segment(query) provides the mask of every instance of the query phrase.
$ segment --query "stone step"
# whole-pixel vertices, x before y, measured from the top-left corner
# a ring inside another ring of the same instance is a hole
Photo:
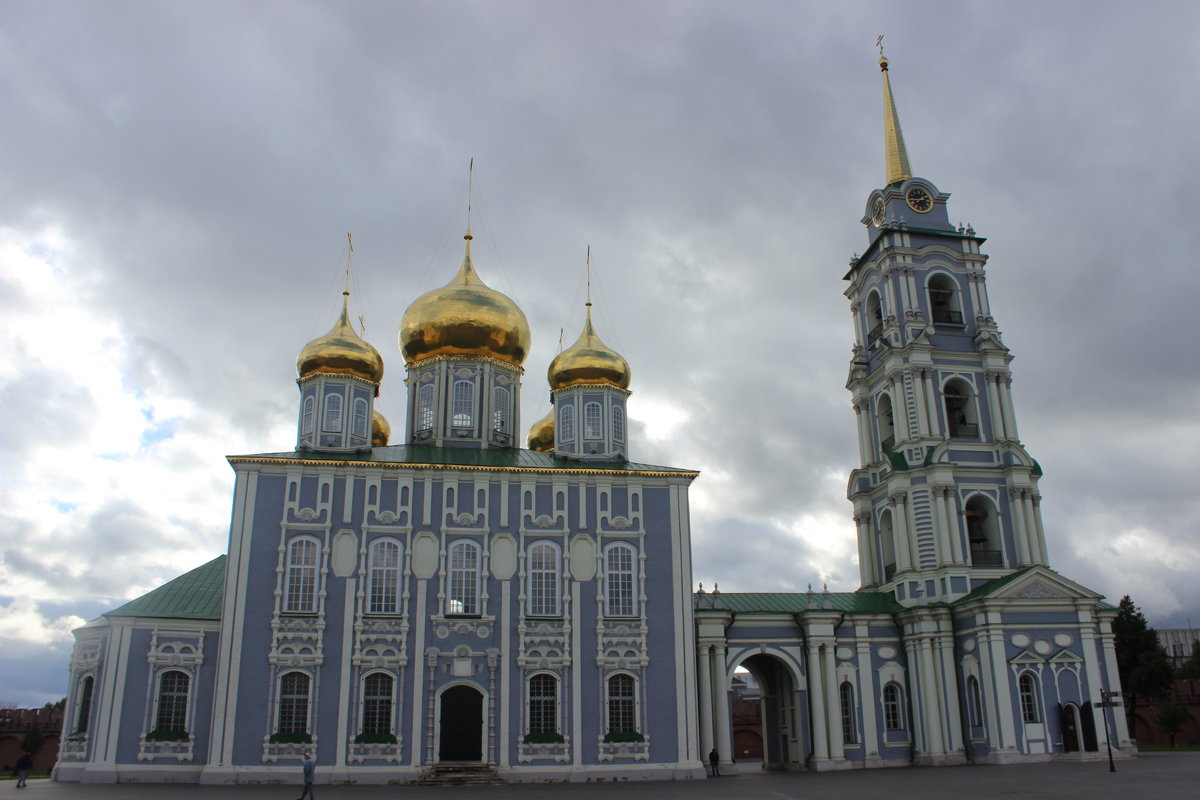
[[[444,763],[434,765],[417,783],[421,785],[501,785],[505,783],[499,776],[494,767],[488,765]]]

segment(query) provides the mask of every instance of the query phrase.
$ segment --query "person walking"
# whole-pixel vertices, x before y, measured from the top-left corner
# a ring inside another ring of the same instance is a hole
[[[16,766],[17,775],[18,779],[16,784],[16,788],[26,788],[26,783],[28,775],[33,765],[32,755],[27,751],[18,759]]]
[[[714,746],[708,757],[712,770],[713,777],[720,777],[719,768],[719,755],[717,750]]]
[[[306,797],[309,800],[315,800],[315,795],[313,787],[315,774],[315,764],[312,759],[311,754],[306,752],[304,755],[303,770],[304,790],[298,800],[305,800]]]

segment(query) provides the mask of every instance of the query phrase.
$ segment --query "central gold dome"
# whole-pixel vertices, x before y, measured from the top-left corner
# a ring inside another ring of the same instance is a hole
[[[299,354],[297,361],[298,376],[302,379],[316,373],[351,374],[379,385],[384,373],[384,363],[378,351],[355,332],[348,318],[348,297],[344,295],[342,312],[338,320],[328,333],[308,343]]]
[[[470,254],[471,237],[468,233],[465,259],[457,274],[447,285],[424,294],[411,304],[404,315],[398,335],[399,345],[406,362],[410,363],[440,355],[469,355],[488,356],[521,367],[528,353],[530,342],[530,330],[525,314],[511,299],[485,285],[475,271]]]
[[[609,384],[626,390],[630,384],[631,370],[625,359],[603,343],[595,333],[590,316],[590,303],[588,303],[585,324],[580,336],[572,346],[558,355],[550,364],[547,375],[551,391],[583,383]]]

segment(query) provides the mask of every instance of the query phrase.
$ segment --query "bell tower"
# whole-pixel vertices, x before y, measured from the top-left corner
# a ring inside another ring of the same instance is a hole
[[[887,58],[881,55],[887,183],[869,194],[862,222],[867,228],[867,249],[852,259],[845,277],[856,339],[847,384],[857,418],[860,466],[851,473],[847,495],[854,505],[862,586],[891,592],[905,606],[955,600],[984,583],[1030,565],[1047,563],[1037,485],[1041,470],[1019,441],[1011,396],[1011,354],[1003,342],[987,298],[983,241],[972,227],[950,223],[947,193],[911,171],[890,82]]]

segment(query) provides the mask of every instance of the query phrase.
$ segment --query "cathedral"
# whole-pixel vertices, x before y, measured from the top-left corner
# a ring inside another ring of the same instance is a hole
[[[337,323],[299,353],[296,441],[289,451],[228,457],[236,476],[228,553],[77,629],[56,779],[61,781],[234,783],[296,781],[308,753],[322,782],[408,783],[454,774],[514,782],[702,778],[714,750],[724,772],[759,768],[823,770],[1095,757],[1104,744],[1132,752],[1124,717],[1100,701],[1118,686],[1110,623],[1116,609],[1048,567],[1039,503],[1040,468],[1018,440],[1007,351],[988,303],[980,236],[948,221],[947,194],[911,171],[882,57],[887,183],[866,199],[867,248],[844,275],[856,339],[847,382],[858,423],[859,465],[849,477],[862,586],[856,592],[744,593],[692,590],[688,491],[697,471],[632,462],[626,411],[633,370],[596,332],[588,305],[579,339],[555,358],[546,373],[553,411],[530,427],[522,449],[520,391],[532,332],[518,304],[484,284],[473,263],[469,225],[462,264],[448,283],[413,300],[398,333],[407,395],[404,443],[390,444],[390,426],[374,407],[384,375],[383,357],[349,323],[347,290]],[[738,668],[750,671],[761,690],[760,762],[748,762],[731,726],[731,684]]]

